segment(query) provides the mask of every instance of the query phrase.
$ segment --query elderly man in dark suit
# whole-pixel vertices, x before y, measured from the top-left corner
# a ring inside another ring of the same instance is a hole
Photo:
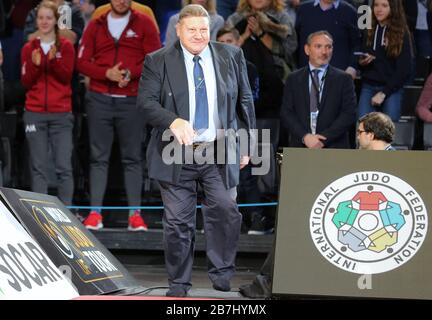
[[[329,65],[333,49],[333,38],[327,31],[318,31],[310,35],[304,48],[306,53],[309,58],[309,62],[307,66],[294,72],[288,78],[284,90],[284,97],[281,112],[281,125],[286,127],[290,135],[290,147],[321,148],[350,148],[349,137],[349,131],[355,122],[356,97],[352,78],[346,73]]]
[[[188,5],[182,9],[176,29],[179,40],[173,45],[146,56],[139,90],[138,107],[142,109],[149,124],[153,127],[147,153],[147,159],[149,176],[159,181],[162,198],[165,207],[163,219],[165,258],[169,279],[169,289],[166,296],[186,296],[191,286],[191,276],[195,236],[195,218],[197,199],[197,184],[200,184],[204,192],[202,204],[207,251],[209,276],[215,290],[230,291],[230,282],[235,270],[234,264],[241,223],[241,218],[233,193],[239,179],[239,169],[248,163],[250,157],[246,154],[240,155],[236,140],[227,139],[224,133],[228,129],[237,129],[240,125],[247,129],[255,129],[255,119],[252,93],[248,82],[246,63],[240,48],[209,41],[209,17],[207,12],[201,5]],[[205,163],[182,161],[168,162],[166,149],[174,142],[163,141],[164,132],[172,133],[181,150],[199,150],[204,146],[204,151],[214,155],[218,154],[217,161],[234,149],[236,160],[222,164],[209,161]],[[220,140],[226,142],[224,147],[220,147]]]

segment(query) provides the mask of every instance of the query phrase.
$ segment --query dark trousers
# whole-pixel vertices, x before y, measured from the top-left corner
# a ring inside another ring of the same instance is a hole
[[[239,203],[244,203],[248,204],[253,203],[261,203],[261,193],[258,186],[258,178],[256,175],[252,175],[252,163],[240,170],[240,183],[238,187]],[[243,221],[249,229],[254,219],[260,219],[264,214],[263,207],[257,206],[251,207],[246,207],[242,209]]]
[[[116,98],[93,92],[88,92],[86,96],[86,106],[88,118],[91,163],[90,164],[90,193],[92,206],[101,206],[106,188],[107,183],[109,162],[115,131],[118,135],[121,155],[121,161],[123,166],[125,185],[129,206],[139,206],[141,202],[142,176],[141,147],[143,132],[143,118],[136,105],[136,97]]]
[[[2,113],[5,109],[4,108],[4,85],[3,74],[0,68],[0,110]]]
[[[226,189],[217,165],[207,164],[201,164],[183,165],[179,182],[175,184],[160,182],[162,199],[165,207],[163,219],[165,255],[165,261],[168,274],[168,279],[170,287],[180,286],[187,291],[191,286],[191,277],[195,240],[195,230],[197,195],[197,184],[201,184],[204,194],[202,205],[203,223],[206,240],[206,249],[208,261],[208,271],[210,280],[214,281],[222,278],[230,280],[235,271],[235,259],[241,224],[241,217],[235,200],[230,196],[230,190]]]

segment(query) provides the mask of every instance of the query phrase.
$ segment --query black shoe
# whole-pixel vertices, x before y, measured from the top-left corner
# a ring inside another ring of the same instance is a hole
[[[261,299],[265,298],[265,296],[262,290],[259,289],[256,285],[252,283],[253,284],[248,284],[240,286],[239,288],[239,292],[245,297],[255,299]]]
[[[221,278],[214,281],[213,282],[213,287],[215,290],[222,291],[226,292],[231,291],[230,282],[230,281],[226,279]]]
[[[257,275],[252,283],[252,284],[243,285],[239,287],[239,292],[244,296],[250,298],[259,299],[270,298],[271,296],[271,287],[270,289],[271,280],[269,276],[259,275]]]
[[[166,292],[166,296],[169,297],[186,297],[187,295],[187,290],[182,287],[175,286],[177,287],[170,287],[168,291]]]
[[[270,234],[274,232],[274,227],[269,225],[268,221],[267,221],[266,217],[257,217],[254,220],[250,229],[248,232],[249,235],[263,235]]]

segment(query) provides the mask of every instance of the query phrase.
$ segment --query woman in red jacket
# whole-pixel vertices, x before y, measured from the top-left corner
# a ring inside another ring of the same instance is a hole
[[[55,170],[57,178],[58,196],[66,205],[71,205],[73,194],[73,177],[71,160],[73,144],[72,146],[73,115],[71,111],[71,81],[74,65],[74,49],[72,44],[59,36],[57,23],[59,16],[55,2],[43,0],[37,8],[37,19],[38,37],[26,43],[22,50],[21,56],[22,62],[22,83],[27,89],[24,115],[25,131],[30,153],[32,184],[32,190],[41,193],[47,193],[48,189],[49,147],[51,148],[55,164]]]

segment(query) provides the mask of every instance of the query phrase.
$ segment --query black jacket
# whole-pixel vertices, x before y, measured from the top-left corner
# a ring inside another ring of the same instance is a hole
[[[172,183],[178,183],[183,164],[167,164],[163,162],[162,155],[163,149],[169,142],[162,141],[162,136],[164,132],[177,117],[189,121],[189,94],[186,70],[184,63],[183,53],[179,40],[175,44],[161,49],[146,56],[139,87],[137,106],[143,111],[147,124],[153,127],[147,151],[147,160],[149,177],[161,181]],[[215,42],[210,42],[216,77],[218,108],[218,113],[223,129],[238,129],[241,121],[247,130],[256,128],[255,114],[252,95],[248,79],[246,61],[240,48]],[[228,163],[221,168],[227,189],[236,186],[239,181],[239,163],[233,164]],[[239,148],[238,142],[234,147],[231,142],[227,141],[225,148]],[[241,156],[237,152],[238,160]]]
[[[371,85],[382,86],[384,87],[383,92],[388,96],[402,88],[409,78],[412,70],[412,56],[413,52],[410,35],[407,31],[404,36],[402,50],[399,56],[395,58],[391,58],[387,56],[386,48],[382,45],[383,28],[378,26],[378,32],[376,42],[370,46],[366,45],[367,36],[365,35],[364,51],[369,53],[377,57],[370,64],[361,68],[361,72],[363,81]]]
[[[328,139],[323,141],[325,148],[350,148],[349,137],[349,130],[356,121],[356,98],[353,81],[350,75],[339,69],[329,66],[325,80],[317,123],[317,133],[324,136]],[[305,147],[301,139],[308,133],[311,133],[310,124],[310,111],[309,74],[308,67],[304,67],[291,74],[288,78],[284,90],[284,96],[281,111],[281,126],[285,127],[290,136],[290,147]]]

